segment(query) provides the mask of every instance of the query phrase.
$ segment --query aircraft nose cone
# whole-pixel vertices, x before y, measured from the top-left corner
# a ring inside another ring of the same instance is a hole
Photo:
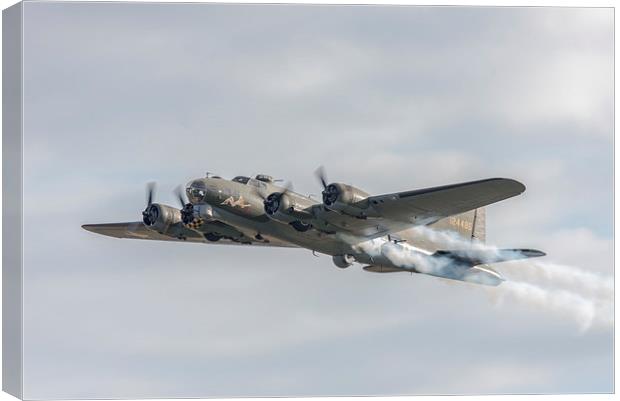
[[[198,179],[189,183],[186,189],[186,193],[190,203],[194,204],[204,202],[205,198],[207,194],[207,188],[205,183],[202,179]]]

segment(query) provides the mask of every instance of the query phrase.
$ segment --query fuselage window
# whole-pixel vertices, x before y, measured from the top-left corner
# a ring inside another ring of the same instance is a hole
[[[255,177],[255,179],[260,181],[269,183],[273,182],[273,177],[264,174],[260,174]]]
[[[232,181],[244,184],[247,184],[248,180],[249,182],[249,177],[241,176],[237,176],[232,179]]]

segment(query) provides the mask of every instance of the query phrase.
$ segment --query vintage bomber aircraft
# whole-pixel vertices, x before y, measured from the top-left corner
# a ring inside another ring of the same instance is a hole
[[[182,189],[176,189],[182,209],[153,202],[154,184],[147,186],[147,207],[142,213],[143,221],[120,223],[82,225],[85,230],[111,237],[240,245],[253,245],[277,247],[300,247],[332,256],[334,264],[343,269],[356,262],[365,264],[364,270],[372,272],[401,272],[424,273],[439,277],[487,285],[498,285],[505,279],[486,264],[546,255],[540,251],[529,249],[498,250],[477,246],[485,241],[485,206],[521,194],[525,189],[524,185],[512,179],[494,178],[437,187],[373,196],[353,186],[341,183],[328,183],[322,166],[316,173],[323,187],[321,202],[294,192],[289,185],[280,186],[269,176],[261,174],[254,177],[238,176],[230,180],[210,175],[190,181],[185,190],[189,202],[185,201]],[[445,239],[457,235],[461,240],[458,247],[450,249],[455,243]],[[449,235],[433,235],[437,232]]]

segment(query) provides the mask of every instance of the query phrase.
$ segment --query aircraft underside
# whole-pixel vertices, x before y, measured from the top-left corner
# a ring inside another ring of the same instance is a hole
[[[357,263],[365,265],[364,270],[378,273],[409,272],[486,285],[500,285],[503,279],[489,264],[544,255],[541,251],[525,249],[491,249],[478,246],[485,240],[485,215],[483,206],[521,193],[526,188],[515,180],[491,179],[425,189],[375,196],[345,184],[327,184],[323,170],[317,173],[324,187],[322,203],[293,192],[289,185],[282,187],[275,185],[269,176],[260,175],[253,179],[239,176],[229,181],[218,177],[208,177],[191,181],[186,188],[188,203],[180,191],[178,195],[182,209],[153,202],[154,187],[149,188],[147,205],[141,222],[83,225],[86,230],[111,237],[251,246],[297,247],[332,256],[335,265],[343,269]]]

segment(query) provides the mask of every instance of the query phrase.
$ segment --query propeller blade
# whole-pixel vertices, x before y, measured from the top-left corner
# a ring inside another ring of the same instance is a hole
[[[154,197],[155,190],[156,186],[156,183],[154,182],[149,182],[146,187],[147,197],[147,208],[152,204]]]
[[[315,171],[315,175],[320,181],[324,189],[326,189],[328,185],[326,174],[324,167],[321,164]]]
[[[185,200],[184,196],[184,192],[181,185],[180,185],[175,188],[175,193],[180,204],[181,209],[183,209],[187,202]]]
[[[284,186],[284,190],[281,192],[283,195],[293,190],[293,186],[291,181],[287,181]]]

